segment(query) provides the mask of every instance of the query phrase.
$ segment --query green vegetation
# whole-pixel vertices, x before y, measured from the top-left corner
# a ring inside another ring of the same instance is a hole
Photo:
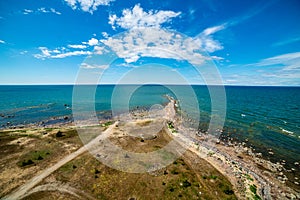
[[[257,195],[257,189],[256,185],[252,184],[254,185],[250,185],[250,190],[253,194],[253,199],[256,200],[261,200],[260,196]]]
[[[210,175],[209,178],[211,179],[215,179],[213,180],[217,179],[217,176],[215,175]]]
[[[249,174],[245,174],[246,179],[252,181],[253,181],[253,179]]]
[[[113,122],[111,121],[107,121],[109,122],[102,123],[101,126],[103,127],[107,127],[113,124]]]
[[[32,151],[28,153],[21,157],[20,161],[16,164],[18,164],[18,166],[23,167],[37,163],[43,160],[48,156],[50,155],[50,151],[46,150],[41,150],[39,151]]]
[[[250,185],[250,191],[254,193],[255,195],[257,191],[257,189],[256,185]]]
[[[56,134],[55,133],[55,137],[58,139],[59,138],[65,139],[66,138],[71,138],[77,135],[77,131],[75,130],[70,130],[62,131],[58,130]]]
[[[173,122],[169,121],[167,123],[168,128],[170,129],[172,133],[178,133],[178,132],[175,128],[173,124]]]

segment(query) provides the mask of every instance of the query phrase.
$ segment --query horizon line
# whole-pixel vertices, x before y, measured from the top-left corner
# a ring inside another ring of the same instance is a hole
[[[29,84],[1,84],[0,82],[0,86],[92,86],[96,85],[98,86],[102,85],[106,86],[113,85],[156,85],[161,86],[165,85],[180,86],[184,86],[188,85],[193,86],[224,86],[229,87],[227,86],[246,87],[300,87],[300,85],[242,85],[224,84],[218,84],[212,85],[214,84],[209,85],[205,84],[192,84],[194,83],[188,84],[176,84],[172,83],[168,84],[150,83],[145,84],[129,83],[124,84],[126,83],[119,84],[111,83],[93,84],[82,84],[64,83],[47,83]]]

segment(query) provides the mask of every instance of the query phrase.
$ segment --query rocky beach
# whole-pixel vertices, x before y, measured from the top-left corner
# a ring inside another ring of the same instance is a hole
[[[260,153],[255,153],[243,143],[229,143],[196,130],[188,129],[182,125],[182,118],[178,114],[176,101],[168,96],[170,102],[163,108],[151,110],[150,114],[143,109],[137,109],[131,112],[129,121],[128,114],[109,120],[102,120],[98,125],[87,124],[86,129],[90,132],[100,129],[102,134],[93,136],[97,139],[89,139],[83,147],[77,135],[76,128],[72,122],[67,122],[55,124],[26,127],[22,128],[12,127],[8,129],[1,130],[1,149],[4,156],[1,160],[1,176],[2,199],[22,199],[49,191],[57,191],[62,194],[71,186],[55,181],[50,184],[48,179],[69,163],[88,153],[87,150],[93,149],[94,153],[90,151],[96,161],[95,155],[106,157],[103,153],[95,153],[95,146],[98,152],[103,152],[99,144],[100,138],[107,137],[117,145],[131,151],[141,151],[139,142],[144,145],[149,142],[148,146],[142,146],[142,152],[146,152],[152,149],[155,142],[160,142],[155,148],[162,147],[168,143],[159,140],[175,141],[187,149],[181,158],[192,166],[203,162],[208,163],[210,167],[203,172],[192,172],[202,174],[209,169],[215,169],[227,179],[233,187],[232,192],[223,189],[224,195],[234,195],[238,199],[300,199],[298,178],[295,176],[293,181],[290,175],[294,170],[286,169],[284,163],[274,163],[263,158]],[[50,138],[54,139],[55,146],[38,153],[31,152],[31,154],[39,154],[29,160],[26,152],[28,148],[40,149],[44,139],[51,145]],[[155,168],[152,167],[148,173],[159,177],[163,171],[167,171],[168,166]],[[203,174],[200,181],[210,179],[213,184],[218,175],[209,175],[210,178]],[[157,133],[149,138],[146,134],[161,126],[162,133]],[[26,160],[19,160],[14,167],[15,160],[11,160],[15,153]],[[51,151],[56,151],[58,155],[49,160],[48,155],[52,155]],[[93,192],[82,193],[86,195],[93,199]],[[54,185],[62,185],[64,189],[58,190],[59,187]],[[144,134],[131,136],[135,132]],[[77,190],[72,196],[80,195]],[[211,194],[213,199],[221,198]],[[299,167],[299,163],[295,163],[295,168]],[[47,159],[47,165],[42,164]],[[47,185],[40,185],[46,181]],[[14,150],[18,146],[18,151]]]

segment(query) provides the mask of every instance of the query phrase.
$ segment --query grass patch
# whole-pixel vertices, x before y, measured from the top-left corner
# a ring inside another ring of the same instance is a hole
[[[109,122],[102,123],[101,126],[103,127],[107,127],[113,124],[113,121],[107,121]]]
[[[20,161],[17,164],[18,166],[23,167],[27,166],[32,165],[39,162],[43,160],[50,155],[50,151],[48,150],[41,150],[39,151],[32,151],[28,153],[21,157]]]
[[[256,185],[250,185],[250,191],[255,194],[256,194],[257,190],[257,189]]]
[[[209,178],[215,180],[219,177],[215,175],[210,175]]]
[[[252,184],[254,185],[250,185],[250,190],[253,194],[253,199],[256,200],[261,200],[260,196],[258,195],[257,194],[257,189],[256,185]]]
[[[252,181],[253,181],[253,179],[249,174],[245,174],[246,179]]]

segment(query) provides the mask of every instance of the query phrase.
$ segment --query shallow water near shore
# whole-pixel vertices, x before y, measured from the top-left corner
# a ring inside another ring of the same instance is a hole
[[[251,146],[257,152],[261,152],[265,158],[275,162],[279,162],[285,159],[287,168],[295,168],[295,176],[300,173],[294,165],[295,162],[300,162],[300,87],[250,87],[226,86],[227,105],[226,118],[222,136],[229,138],[237,142],[245,142],[247,146]],[[62,86],[0,86],[0,124],[1,128],[8,128],[14,126],[20,126],[28,124],[45,124],[58,123],[71,120],[72,112],[72,104],[73,86],[69,85]],[[178,91],[182,91],[184,98],[184,103],[188,104],[190,96],[184,94],[187,86],[175,86],[145,85],[130,93],[129,109],[149,109],[152,105],[159,104],[164,105],[169,101],[163,96],[167,94],[176,98],[181,99],[174,94],[174,87]],[[95,108],[98,118],[109,118],[112,105],[111,98],[115,85],[102,85],[97,87],[95,95]],[[192,86],[199,103],[199,109],[201,114],[199,127],[202,132],[206,131],[209,123],[211,110],[211,102],[209,92],[206,86]],[[119,86],[123,94],[128,94],[136,86],[128,85]],[[186,105],[184,109],[192,109],[187,113],[192,113],[193,108]],[[114,105],[116,109],[122,110],[123,106]],[[85,103],[92,103],[81,101],[83,108]],[[88,88],[94,86],[79,86]]]

